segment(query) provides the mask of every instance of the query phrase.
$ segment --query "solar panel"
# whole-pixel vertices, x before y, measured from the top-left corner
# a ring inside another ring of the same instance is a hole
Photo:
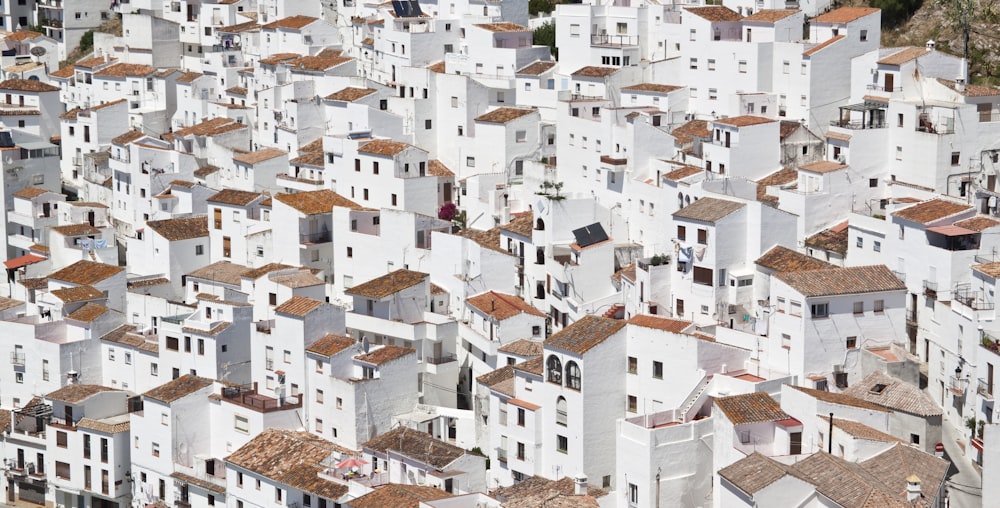
[[[394,12],[397,17],[418,17],[423,15],[418,0],[393,0],[392,5]]]
[[[609,238],[600,223],[595,223],[572,231],[576,241],[576,244],[582,248],[602,242],[609,239]]]

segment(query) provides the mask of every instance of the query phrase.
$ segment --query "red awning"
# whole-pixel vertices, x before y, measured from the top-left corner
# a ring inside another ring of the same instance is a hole
[[[980,232],[953,225],[945,225],[941,226],[930,227],[926,230],[947,236],[959,236],[970,235],[979,233]]]
[[[15,269],[42,261],[46,260],[48,258],[32,254],[26,254],[26,255],[3,262],[7,269]]]

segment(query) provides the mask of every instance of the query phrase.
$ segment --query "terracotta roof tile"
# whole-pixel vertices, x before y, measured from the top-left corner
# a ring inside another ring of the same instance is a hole
[[[749,16],[742,19],[745,21],[749,21],[769,23],[773,23],[799,13],[800,11],[792,9],[762,9]]]
[[[664,174],[663,177],[672,181],[680,181],[691,176],[702,173],[705,169],[690,165],[684,165],[679,168]]]
[[[515,216],[508,224],[500,226],[501,230],[516,234],[531,239],[534,226],[534,220],[532,211]]]
[[[64,402],[73,404],[78,403],[95,394],[107,391],[117,391],[112,388],[99,385],[85,384],[69,384],[45,395],[45,398],[56,401]]]
[[[359,146],[357,150],[360,153],[364,153],[387,156],[394,156],[413,146],[407,143],[384,139],[376,139]]]
[[[892,410],[903,412],[923,417],[939,416],[943,411],[922,391],[917,387],[887,375],[879,371],[874,371],[859,382],[853,384],[842,393],[853,396]],[[880,391],[875,387],[881,387]]]
[[[50,77],[66,79],[73,77],[75,74],[75,69],[74,65],[68,65],[50,73],[49,74]]]
[[[140,130],[133,129],[113,138],[111,143],[118,145],[123,146],[142,137],[144,135]]]
[[[168,219],[155,221],[149,221],[145,224],[158,234],[169,241],[176,241],[207,237],[209,234],[207,216],[195,216],[193,217]]]
[[[323,189],[315,191],[301,192],[290,194],[278,194],[273,197],[284,204],[289,206],[306,215],[314,215],[326,213],[332,213],[334,207],[343,207],[358,210],[361,206],[328,189]]]
[[[833,296],[840,295],[890,291],[904,291],[907,287],[884,265],[874,265],[791,272],[780,272],[775,276],[806,297]]]
[[[427,280],[429,274],[404,269],[400,269],[352,287],[345,291],[347,294],[360,296],[372,299],[381,299],[403,290],[419,284]]]
[[[218,335],[230,327],[233,323],[226,321],[218,322],[213,328],[207,330],[200,328],[191,327],[185,326],[180,329],[184,332],[210,337]]]
[[[927,201],[909,206],[896,211],[892,213],[892,216],[923,224],[928,224],[935,221],[969,211],[973,208],[968,205],[953,202],[940,199],[932,199]]]
[[[48,278],[24,278],[19,281],[22,286],[29,290],[36,290],[43,289],[47,288],[48,284]]]
[[[384,455],[389,451],[401,454],[439,469],[443,469],[456,460],[466,454],[465,450],[449,443],[436,439],[427,433],[405,427],[400,426],[382,434],[362,444],[363,449],[374,451]],[[356,500],[350,504],[356,507]],[[385,506],[399,506],[397,505],[381,505]]]
[[[661,317],[650,315],[636,315],[627,321],[628,324],[646,328],[650,328],[677,333],[684,333],[692,327],[693,323],[689,321]]]
[[[97,235],[102,231],[88,223],[82,223],[80,224],[75,224],[56,226],[52,226],[50,230],[68,237],[90,235]]]
[[[178,482],[196,486],[205,490],[219,494],[225,494],[226,490],[225,486],[215,484],[207,480],[177,472],[170,473],[170,477],[176,479]]]
[[[195,170],[193,173],[193,176],[203,179],[214,173],[218,172],[220,168],[216,166],[208,165]]]
[[[42,188],[33,186],[29,186],[12,194],[16,197],[28,199],[32,199],[50,191]]]
[[[274,30],[280,28],[294,30],[298,30],[314,22],[318,21],[318,18],[302,15],[296,15],[283,18],[264,25],[262,27],[263,29]]]
[[[833,37],[822,43],[815,45],[808,49],[803,52],[803,56],[810,56],[832,45],[846,37],[844,34],[840,34]]]
[[[480,24],[475,24],[476,27],[492,32],[526,32],[531,31],[531,29],[511,22],[498,22],[500,23]]]
[[[880,406],[855,397],[840,393],[836,393],[823,390],[819,390],[805,387],[791,386],[794,389],[804,393],[816,399],[824,402],[838,405],[854,407],[888,413],[888,410]]]
[[[489,249],[498,252],[510,255],[511,254],[501,247],[500,236],[501,228],[495,227],[485,231],[468,228],[455,233],[457,236],[469,239],[477,244],[481,247]]]
[[[217,29],[218,32],[227,33],[241,33],[251,31],[259,30],[260,28],[256,20],[252,20],[246,22],[228,26],[222,27]]]
[[[77,428],[95,431],[110,434],[116,434],[130,431],[130,421],[127,414],[115,417],[98,420],[85,417],[80,420],[77,424]]]
[[[469,298],[466,301],[469,305],[490,317],[498,321],[502,321],[523,313],[545,318],[545,314],[529,304],[519,297],[512,295],[500,293],[493,291],[489,291]]]
[[[767,187],[772,186],[777,186],[786,185],[795,182],[798,177],[798,172],[793,168],[784,168],[757,181],[756,197],[758,201],[777,203],[778,197],[767,194]]]
[[[301,296],[294,296],[276,307],[275,312],[299,317],[303,317],[310,313],[321,306],[323,302],[313,299]]]
[[[25,304],[26,302],[6,297],[0,297],[0,311],[5,311]]]
[[[433,72],[440,74],[446,74],[446,63],[443,61],[441,61],[427,66],[427,69]]]
[[[428,486],[408,485],[391,483],[353,500],[350,503],[353,508],[381,508],[385,507],[404,508],[418,508],[422,502],[431,501],[452,497],[452,495],[440,489]]]
[[[488,123],[507,123],[521,117],[536,113],[536,110],[532,109],[505,107],[501,107],[475,118],[474,121]]]
[[[755,261],[756,264],[765,268],[779,272],[790,272],[808,270],[815,270],[835,268],[832,264],[828,263],[780,245],[777,245],[769,250]]]
[[[124,267],[111,265],[85,260],[81,260],[60,270],[49,275],[48,279],[67,282],[79,285],[92,285],[105,280],[124,271]]]
[[[817,248],[841,254],[846,254],[848,246],[848,238],[849,232],[846,226],[846,221],[842,224],[846,227],[840,228],[832,228],[828,229],[809,237],[805,241],[805,245],[809,247]]]
[[[712,133],[708,126],[707,120],[691,120],[670,132],[680,143],[684,144],[692,142],[693,138],[710,138]]]
[[[572,73],[572,76],[577,77],[606,77],[617,73],[620,69],[616,67],[586,66]]]
[[[744,203],[733,201],[714,198],[704,197],[679,210],[672,215],[676,219],[682,219],[693,220],[714,223],[745,207]]]
[[[349,490],[348,486],[320,476],[319,473],[324,472],[327,468],[321,464],[298,463],[289,467],[277,480],[282,484],[298,490],[328,499],[339,499],[347,494]]]
[[[51,294],[65,303],[74,303],[88,301],[99,301],[105,299],[104,293],[89,285],[80,285],[71,287],[59,289],[51,291]]]
[[[253,280],[255,280],[272,273],[297,267],[284,264],[272,262],[257,268],[249,269],[241,274],[241,277]]]
[[[755,451],[752,454],[717,471],[719,475],[747,494],[752,495],[777,481],[788,474],[786,467],[782,464]]]
[[[168,404],[213,385],[213,380],[192,375],[187,374],[143,393],[144,397],[159,401]]]
[[[492,491],[491,495],[501,502],[504,507],[513,506],[520,508],[532,508],[553,506],[547,500],[551,498],[560,499],[554,495],[567,496],[572,502],[562,506],[583,506],[594,499],[603,498],[609,494],[606,490],[591,485],[587,486],[587,496],[575,496],[575,482],[572,477],[567,476],[555,481],[538,476],[529,476],[520,482],[508,487],[502,487]]]
[[[861,7],[842,7],[812,18],[811,22],[826,23],[848,23],[869,15],[881,11],[877,8]]]
[[[587,315],[555,334],[547,338],[544,342],[546,348],[554,348],[582,355],[606,340],[625,327],[625,321],[604,318],[591,315]]]
[[[289,161],[289,165],[294,166],[301,165],[305,165],[319,167],[324,167],[325,163],[325,154],[321,151],[317,152],[304,152],[299,156],[290,160]]]
[[[368,96],[377,92],[375,89],[367,88],[347,87],[331,94],[325,97],[327,100],[331,100],[353,102],[361,98]]]
[[[964,91],[959,91],[957,83],[954,81],[938,78],[938,82],[966,97],[991,97],[1000,95],[1000,89],[980,85],[964,84]]]
[[[691,7],[684,9],[711,22],[727,22],[738,21],[744,18],[740,14],[726,7],[720,6],[708,6],[704,7]]]
[[[191,83],[201,77],[205,75],[197,72],[183,72],[176,80],[177,83],[186,84]]]
[[[553,61],[536,61],[521,69],[516,72],[517,75],[535,75],[535,76],[543,74],[553,68],[557,63]]]
[[[774,123],[776,120],[763,117],[748,115],[743,115],[741,116],[731,117],[714,120],[714,123],[728,125],[738,127],[744,127],[770,123]]]
[[[30,92],[56,92],[60,90],[59,87],[34,79],[8,79],[0,82],[0,90],[6,90]]]
[[[281,482],[292,469],[305,465],[319,467],[336,452],[343,454],[353,452],[308,432],[269,428],[259,434],[224,460],[230,464],[266,478]]]
[[[929,52],[926,48],[910,47],[904,47],[893,53],[877,61],[877,64],[882,65],[887,65],[898,66],[911,61]]]
[[[654,83],[641,83],[621,88],[623,92],[629,92],[636,91],[640,92],[669,93],[684,88],[683,86],[679,86]]]
[[[251,165],[278,158],[282,156],[287,156],[287,152],[274,148],[266,147],[255,151],[242,154],[233,157],[233,161],[236,162]]]
[[[78,61],[74,64],[76,68],[77,67],[87,69],[92,69],[101,66],[101,65],[113,63],[118,60],[115,58],[107,58],[104,56],[96,56],[91,58]]]
[[[308,270],[301,270],[296,272],[272,275],[268,279],[279,285],[295,289],[299,288],[316,286],[324,284],[324,281]]]
[[[116,78],[133,77],[144,77],[156,73],[156,68],[142,64],[119,63],[104,68],[94,73],[94,77],[112,77]]]
[[[858,422],[835,417],[833,421],[834,426],[853,438],[858,439],[883,442],[903,442],[900,438],[890,435]],[[824,427],[828,428],[830,420],[828,416],[819,415],[819,418],[824,422]]]
[[[1000,278],[1000,262],[989,262],[991,263],[980,264],[972,266],[972,269],[993,278]]]
[[[9,32],[4,35],[4,39],[7,40],[22,41],[39,37],[44,35],[43,34],[35,31],[27,30],[19,30],[14,32]]]
[[[353,60],[353,57],[343,56],[338,50],[324,50],[324,52],[318,55],[308,56],[302,56],[292,61],[286,62],[292,71],[300,70],[321,72]]]
[[[932,500],[937,498],[940,489],[949,470],[949,461],[924,452],[917,448],[904,443],[897,443],[889,449],[873,457],[861,462],[861,466],[889,486],[889,490],[905,495],[905,487],[910,476],[915,476],[921,480],[921,489],[924,500]]]
[[[498,348],[498,351],[517,356],[529,358],[543,355],[544,342],[525,339],[519,339],[519,340],[509,343]]]
[[[785,420],[791,418],[770,395],[764,392],[750,392],[752,393],[716,398],[715,403],[731,422],[736,425]]]
[[[977,216],[970,218],[955,222],[954,225],[956,226],[975,231],[982,231],[1000,225],[1000,221],[984,216]]]
[[[538,376],[542,376],[543,374],[544,365],[542,356],[540,356],[518,363],[513,366],[514,370],[525,372]]]
[[[238,287],[241,283],[241,277],[251,269],[244,266],[226,261],[219,261],[193,271],[187,274],[187,278],[196,278],[214,282],[218,282]]]
[[[505,381],[510,380],[514,378],[513,366],[507,365],[503,367],[479,376],[476,379],[480,385],[490,388],[499,383]],[[536,357],[541,355],[540,352]]]
[[[306,351],[328,357],[348,349],[358,344],[353,338],[346,336],[332,334],[328,334],[306,347]]]
[[[239,123],[232,119],[223,117],[219,117],[208,120],[199,123],[173,132],[173,135],[177,137],[192,136],[213,136],[236,130],[247,128],[247,125]]]
[[[838,132],[828,131],[826,134],[826,138],[831,139],[848,142],[852,139],[852,135]]]
[[[389,345],[385,345],[372,350],[368,353],[360,354],[355,356],[355,360],[372,365],[378,366],[412,355],[417,351],[413,348]]]
[[[448,168],[439,159],[433,159],[428,161],[427,174],[431,176],[444,177],[454,177],[455,175],[453,171]]]
[[[800,169],[805,171],[823,174],[841,170],[846,168],[849,166],[833,161],[820,161],[812,163],[799,166]]]

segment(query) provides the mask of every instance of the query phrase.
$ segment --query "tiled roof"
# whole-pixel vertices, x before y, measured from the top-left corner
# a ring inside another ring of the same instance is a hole
[[[277,480],[280,484],[287,485],[292,488],[327,499],[339,499],[347,494],[349,490],[348,486],[319,476],[319,473],[325,471],[326,467],[321,464],[309,464],[304,462],[289,467]]]
[[[823,174],[836,171],[847,168],[849,166],[833,161],[820,161],[811,163],[799,166],[800,169],[811,172]]]
[[[197,72],[183,72],[176,80],[177,83],[185,84],[190,83],[205,75]]]
[[[841,507],[860,507],[877,506],[885,508],[893,508],[912,507],[912,503],[904,503],[905,483],[898,486],[898,490],[890,488],[860,464],[849,462],[820,451],[788,467],[791,473],[815,486],[817,491]]]
[[[489,291],[469,298],[466,301],[469,305],[497,321],[502,321],[523,313],[545,318],[545,314],[529,304],[519,297],[512,295],[500,293],[493,291]]]
[[[640,314],[633,317],[627,321],[628,324],[646,328],[651,328],[671,332],[682,333],[693,325],[691,321],[667,318],[657,316]]]
[[[195,217],[177,218],[154,221],[149,221],[145,224],[158,234],[169,241],[178,241],[209,236],[207,216],[193,216]]]
[[[832,404],[854,407],[888,413],[888,410],[880,406],[861,399],[844,394],[809,388],[796,386],[790,386],[794,389],[804,393],[820,401]]]
[[[246,22],[228,26],[216,29],[218,32],[227,33],[240,33],[250,31],[259,30],[260,26],[258,24],[256,20],[251,20]]]
[[[869,15],[881,11],[877,8],[859,7],[841,7],[813,18],[811,22],[828,23],[848,23]]]
[[[230,95],[235,95],[246,96],[248,93],[248,89],[245,87],[232,87],[228,89],[227,88],[226,93]]]
[[[401,508],[418,508],[422,502],[431,501],[452,497],[452,495],[440,489],[428,486],[408,485],[391,483],[369,493],[350,501],[351,508],[382,508],[386,507]]]
[[[465,454],[465,450],[449,443],[434,438],[428,433],[400,426],[382,434],[362,444],[363,449],[372,450],[384,455],[389,451],[399,453],[415,460],[420,461],[439,469],[444,468]]]
[[[84,429],[110,434],[116,434],[130,431],[130,421],[127,417],[122,421],[110,422],[83,417],[77,424],[77,428]]]
[[[384,139],[376,139],[359,146],[357,150],[361,153],[390,156],[394,156],[413,146],[406,143]]]
[[[292,61],[287,62],[292,71],[303,70],[320,72],[353,60],[351,57],[341,55],[340,51],[327,49],[317,55],[309,56],[302,56]]]
[[[709,21],[716,22],[725,22],[738,21],[744,18],[740,14],[726,7],[720,6],[709,6],[705,7],[691,7],[684,9],[690,12]]]
[[[865,400],[889,409],[924,417],[937,416],[942,414],[942,410],[922,391],[917,387],[887,375],[879,371],[874,371],[862,380],[850,386],[843,393]],[[882,390],[877,390],[877,385]]]
[[[769,250],[756,260],[755,264],[777,272],[790,272],[806,270],[815,270],[836,268],[831,264],[801,253],[780,245],[777,245]]]
[[[306,347],[306,351],[321,355],[327,357],[332,356],[353,346],[358,343],[351,337],[333,334],[328,334]]]
[[[704,169],[690,165],[684,165],[663,175],[666,178],[672,181],[680,181],[691,176],[698,174],[704,171]]]
[[[803,56],[810,56],[832,45],[846,37],[844,34],[840,34],[833,37],[822,43],[815,45],[803,52]]]
[[[530,238],[532,237],[532,232],[535,224],[533,214],[532,212],[527,212],[515,216],[509,223],[499,226],[501,230],[516,234],[523,237]]]
[[[748,115],[740,115],[742,116],[731,117],[714,120],[714,123],[728,125],[738,127],[744,127],[770,123],[774,123],[776,120],[763,117]]]
[[[5,311],[25,304],[26,302],[6,297],[0,297],[0,311]]]
[[[295,268],[294,266],[277,263],[272,262],[262,266],[248,270],[241,275],[240,277],[255,280],[274,272]]]
[[[215,203],[226,204],[236,206],[246,206],[262,196],[262,194],[255,192],[244,191],[235,189],[223,189],[205,200],[210,203]]]
[[[873,265],[869,266],[861,266],[777,273],[775,276],[806,297],[830,296],[891,291],[905,291],[906,287],[885,265]]]
[[[27,199],[32,199],[50,191],[42,188],[33,186],[29,186],[12,194],[13,196]]]
[[[355,359],[362,362],[377,366],[397,360],[413,354],[417,351],[413,348],[399,346],[387,345],[382,346],[377,349],[373,349],[368,353],[357,355]]]
[[[380,299],[421,283],[429,277],[427,273],[413,271],[405,269],[399,269],[384,275],[352,287],[344,292],[350,295],[356,295],[372,299]]]
[[[151,278],[138,280],[128,281],[127,284],[127,288],[130,290],[146,287],[154,286],[163,284],[167,284],[171,281],[167,278],[163,277],[156,278]]]
[[[828,229],[807,238],[805,241],[805,246],[836,252],[843,255],[847,253],[849,232],[846,226],[846,221],[843,228],[837,227]]]
[[[43,289],[47,287],[48,283],[48,278],[24,278],[19,281],[22,286],[29,290],[34,290]]]
[[[500,237],[501,227],[495,227],[485,231],[468,228],[455,233],[457,236],[471,240],[480,246],[501,253],[511,255],[500,246]]]
[[[301,270],[294,273],[273,275],[268,278],[276,284],[295,289],[305,287],[310,287],[324,284],[323,280],[319,278],[310,271],[306,270]]]
[[[903,48],[898,48],[899,50],[877,61],[877,63],[881,65],[887,65],[898,66],[913,60],[929,52],[926,48],[914,47],[905,47]]]
[[[111,309],[97,303],[90,302],[70,313],[66,318],[83,323],[90,323],[102,316]]]
[[[903,442],[900,438],[890,435],[858,422],[835,417],[833,421],[834,426],[853,438],[857,439],[882,442]],[[819,415],[819,418],[824,422],[823,426],[827,428],[830,420],[828,416]]]
[[[176,479],[178,482],[196,486],[214,493],[221,494],[225,494],[226,490],[224,486],[217,485],[209,481],[182,473],[176,471],[170,474],[170,477]]]
[[[53,226],[49,229],[61,235],[69,237],[100,234],[101,230],[87,223],[82,223],[80,224],[72,224],[57,226]]]
[[[196,278],[214,282],[218,282],[230,285],[237,286],[241,285],[241,277],[250,270],[247,267],[227,261],[219,261],[193,271],[187,274],[187,278]]]
[[[214,383],[213,380],[192,375],[187,374],[143,393],[144,397],[159,401],[168,404],[210,386]]]
[[[585,66],[572,73],[572,76],[587,77],[606,77],[614,74],[620,70],[619,68],[615,67]]]
[[[49,72],[49,76],[52,77],[65,79],[73,77],[75,73],[75,69],[74,65],[68,65],[50,73]]]
[[[326,213],[332,213],[334,207],[342,207],[356,209],[362,208],[357,204],[329,189],[315,190],[317,191],[300,192],[292,194],[277,194],[273,198],[285,204],[306,215],[314,215]]]
[[[74,404],[80,402],[97,393],[108,391],[115,391],[114,389],[100,385],[84,384],[69,384],[45,395],[46,399]]]
[[[477,382],[481,385],[488,388],[500,391],[505,394],[513,396],[513,390],[509,393],[501,388],[501,385],[505,385],[513,382],[514,376],[514,367],[510,365],[506,365],[503,367],[482,375],[476,378]]]
[[[991,97],[1000,95],[1000,89],[980,85],[964,84],[964,90],[960,91],[957,83],[954,81],[938,78],[938,82],[956,92],[957,92],[966,97]]]
[[[301,152],[301,155],[290,160],[288,162],[290,166],[298,166],[303,165],[323,168],[325,164],[325,154],[321,151],[314,151],[312,152]]]
[[[75,263],[49,275],[49,279],[67,282],[80,285],[91,285],[105,280],[115,275],[124,271],[124,267],[110,265],[86,260],[82,260]]]
[[[924,500],[934,500],[949,470],[949,461],[922,451],[918,448],[901,443],[897,443],[887,450],[873,457],[861,462],[861,466],[878,478],[892,490],[897,492],[904,491],[909,477],[914,475],[921,480],[921,488]]]
[[[785,420],[791,418],[770,395],[764,392],[752,392],[750,393],[716,398],[715,403],[730,421],[736,425]]]
[[[745,206],[744,203],[734,201],[704,197],[679,210],[672,215],[675,218],[700,221],[712,223],[716,222],[741,209]]]
[[[144,77],[155,73],[157,68],[142,64],[120,63],[103,68],[93,74],[97,77],[113,77],[117,78],[132,77]]]
[[[454,172],[448,168],[439,159],[433,159],[428,161],[427,174],[431,176],[444,177],[451,177],[455,176]]]
[[[956,226],[975,231],[982,231],[1000,225],[1000,221],[984,216],[977,216],[970,218],[955,222],[954,225]]]
[[[111,143],[118,145],[123,146],[142,137],[144,135],[140,130],[133,129],[113,138]]]
[[[543,354],[544,344],[540,341],[535,341],[527,339],[519,339],[519,340],[509,343],[498,348],[498,351],[513,355],[527,358],[539,356]]]
[[[255,151],[242,154],[233,157],[233,161],[251,165],[277,158],[282,156],[286,156],[287,152],[274,148],[266,147]]]
[[[307,432],[272,428],[267,428],[224,460],[228,463],[263,477],[279,481],[292,469],[303,465],[320,467],[334,452],[347,453],[352,452],[331,442]]]
[[[537,357],[514,365],[512,369],[533,374],[540,377],[543,373],[543,359],[541,355]]]
[[[194,136],[214,136],[236,130],[247,128],[247,125],[239,123],[232,119],[223,117],[219,117],[204,121],[194,125],[173,132],[173,136],[180,137],[191,135]]]
[[[752,454],[718,471],[719,475],[747,494],[752,495],[775,482],[785,476],[787,472],[784,465],[755,451]]]
[[[521,75],[541,75],[556,66],[556,62],[552,61],[536,61],[517,71],[516,74]]]
[[[8,79],[0,82],[0,90],[6,90],[30,92],[55,92],[60,90],[60,88],[56,86],[48,84],[36,79],[16,79]]]
[[[66,206],[91,208],[108,209],[109,207],[103,203],[91,201],[90,202],[82,201],[68,201],[62,204]]]
[[[792,9],[762,9],[764,10],[759,10],[753,14],[744,18],[744,21],[752,21],[769,23],[773,23],[781,20],[785,18],[799,13],[800,11]]]
[[[104,299],[104,293],[89,285],[80,285],[51,291],[51,294],[65,303],[75,303],[94,300],[95,301]]]
[[[342,89],[327,96],[325,98],[329,100],[352,102],[377,92],[375,89],[367,88],[348,87]]]
[[[555,334],[547,338],[544,342],[546,348],[555,348],[582,355],[612,336],[625,326],[625,321],[604,318],[591,315],[587,315]]]
[[[446,73],[446,63],[443,61],[441,61],[427,66],[427,69],[438,74],[442,74]]]
[[[672,85],[653,83],[641,83],[621,88],[623,92],[630,92],[635,91],[642,92],[669,93],[683,88],[685,87]]]
[[[573,477],[567,476],[555,481],[539,476],[529,476],[520,482],[508,487],[501,487],[491,492],[492,496],[503,503],[503,507],[516,506],[520,508],[534,508],[551,506],[544,500],[556,494],[563,496],[570,496],[580,502],[587,502],[575,495],[575,481]],[[602,498],[609,493],[605,490],[588,484],[587,497],[594,499]],[[529,504],[521,504],[522,501],[529,501]],[[569,504],[566,506],[578,506],[578,504]]]
[[[91,58],[78,61],[74,64],[76,68],[77,67],[88,69],[92,69],[104,64],[112,63],[118,60],[115,58],[111,58],[104,56],[96,56]]]
[[[220,168],[214,166],[208,165],[195,170],[193,173],[193,176],[203,179],[212,174],[218,172]]]
[[[506,107],[501,107],[475,118],[474,121],[488,123],[507,123],[521,117],[537,112],[533,109]]]
[[[972,269],[982,273],[993,278],[1000,278],[1000,262],[989,262],[991,263],[980,264],[972,266]]]
[[[780,122],[779,133],[779,139],[784,140],[789,136],[795,132],[802,128],[802,123],[795,121],[789,121],[783,120]]]
[[[227,329],[232,325],[232,322],[226,321],[220,321],[215,326],[210,329],[206,330],[199,328],[185,326],[181,328],[183,332],[196,334],[209,337],[218,335]]]
[[[786,185],[795,182],[798,177],[798,172],[793,168],[782,168],[782,169],[768,175],[757,181],[756,197],[758,201],[774,203],[778,203],[778,197],[767,194],[767,187],[772,186],[777,186]]]
[[[971,210],[971,206],[941,199],[932,199],[927,201],[909,206],[891,213],[893,216],[905,219],[911,221],[926,224],[948,217]]]
[[[323,302],[302,296],[294,296],[275,308],[275,312],[299,317],[303,317],[319,307],[323,304]]]
[[[476,27],[492,32],[522,32],[531,31],[531,29],[511,22],[497,22],[499,23],[481,24],[475,24]]]
[[[22,41],[39,37],[44,35],[41,33],[29,30],[19,30],[14,32],[9,32],[4,35],[4,39],[7,40]]]
[[[272,30],[280,28],[294,30],[298,30],[314,22],[318,21],[318,18],[302,15],[296,15],[283,18],[267,24],[263,25],[262,28]]]

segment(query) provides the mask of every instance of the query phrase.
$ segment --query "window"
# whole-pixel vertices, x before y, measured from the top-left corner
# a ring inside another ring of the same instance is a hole
[[[517,459],[522,461],[525,460],[525,447],[524,443],[518,441],[517,446]]]
[[[239,415],[234,415],[234,429],[239,432],[246,434],[249,433],[249,421],[247,417]]]
[[[739,60],[738,65],[738,72],[741,73],[746,73],[747,71],[747,61],[745,60]]]
[[[690,60],[689,64],[689,68],[693,70],[697,70],[698,68],[698,59],[693,57]]]
[[[523,427],[525,426],[526,414],[526,412],[524,408],[518,408],[517,411],[517,425]]]
[[[376,160],[374,163],[373,161],[373,174],[378,175],[379,173],[379,164]]]
[[[687,240],[686,239],[686,227],[684,226],[677,226],[677,236],[678,240],[683,241]]]
[[[884,300],[879,299],[874,301],[873,310],[876,313],[883,313],[884,311]]]
[[[580,390],[582,385],[581,378],[581,372],[576,362],[571,361],[566,364],[566,374],[567,382],[566,386],[575,390]]]
[[[455,96],[451,97],[451,107],[454,108],[458,108],[458,97],[453,97]]]
[[[710,71],[714,71],[716,67],[716,63],[715,59],[708,59],[708,70]]]
[[[713,270],[709,268],[695,266],[693,270],[693,279],[695,284],[704,285],[710,286],[713,285]]]
[[[343,399],[339,397],[337,397],[336,400],[336,407],[338,410],[343,408]]]
[[[911,433],[910,435],[910,439],[912,444],[919,445],[920,443],[920,435]]]
[[[315,427],[314,428],[316,433],[322,434],[323,424],[323,420],[319,418],[316,418],[314,422],[315,423]]]
[[[857,337],[855,336],[850,336],[846,337],[846,348],[849,349],[853,349],[857,348]]]
[[[150,375],[153,376],[158,376],[158,364],[154,363],[150,363]]]
[[[319,404],[323,404],[324,400],[324,394],[323,390],[317,389],[316,392],[316,403]]]
[[[429,130],[432,129],[432,120],[430,119],[426,119],[424,123],[425,125],[425,130]]]
[[[860,41],[865,43],[868,39],[868,31],[863,29],[861,30],[860,31]]]
[[[67,433],[63,431],[56,431],[56,443],[58,447],[63,448],[67,448]]]
[[[960,164],[960,152],[952,152],[951,155],[951,165],[954,166],[959,166]]]
[[[718,92],[716,88],[709,88],[709,100],[716,100],[718,97]]]
[[[638,485],[630,483],[628,485],[628,498],[630,506],[638,506]]]
[[[557,451],[563,453],[567,453],[568,449],[568,438],[561,435],[557,435]]]
[[[113,361],[115,360],[115,352],[114,348],[109,348],[108,353],[108,360]]]
[[[795,301],[791,301],[790,304],[789,314],[793,316],[801,316],[802,308],[801,302]]]
[[[547,360],[547,369],[548,373],[547,377],[547,381],[555,383],[562,384],[562,366],[561,361],[556,355],[550,355]]]
[[[829,317],[829,312],[828,303],[820,303],[816,304],[810,304],[810,313],[812,318],[824,318]]]
[[[153,457],[159,457],[160,455],[160,448],[159,443],[155,442],[151,443],[151,452]]]
[[[628,357],[628,373],[631,374],[637,374],[637,358],[635,357],[630,357],[632,356]]]
[[[91,456],[91,435],[87,434],[84,434],[83,439],[83,457],[88,460]]]
[[[705,229],[698,229],[697,236],[697,242],[700,244],[707,244],[707,239],[708,231]]]
[[[578,24],[570,24],[570,30],[569,28],[570,36],[571,37],[579,37],[580,35],[580,25]]]
[[[466,160],[466,166],[469,167],[475,167],[475,158],[473,157],[467,157]]]
[[[659,361],[653,361],[653,377],[659,379],[663,379],[663,363]]]
[[[628,395],[627,402],[627,411],[633,413],[637,412],[637,397],[633,395]]]
[[[896,156],[896,160],[901,161],[902,159],[902,151],[903,151],[901,146],[896,146],[896,151],[895,149]]]
[[[853,302],[853,313],[857,315],[858,314],[863,314],[864,312],[864,303],[863,301]]]
[[[346,247],[347,251],[347,256],[348,258],[352,258],[353,256],[353,248],[351,247]]]
[[[858,248],[862,248],[863,246],[863,237],[859,236],[857,237],[856,238],[856,245]]]
[[[873,250],[876,252],[881,252],[881,242],[879,241],[874,241],[873,244]]]

